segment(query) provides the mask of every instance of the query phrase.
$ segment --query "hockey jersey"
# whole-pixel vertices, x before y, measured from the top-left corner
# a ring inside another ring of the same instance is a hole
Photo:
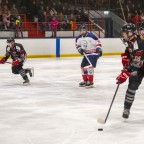
[[[20,59],[19,60],[21,61],[19,62],[24,62],[26,59],[26,53],[22,45],[18,43],[14,43],[14,45],[11,49],[8,45],[6,48],[6,53],[4,57],[5,61],[6,60],[11,56],[12,60]]]
[[[85,37],[81,35],[79,35],[76,39],[76,48],[78,49],[80,47],[86,51],[84,52],[88,55],[92,54],[90,55],[96,55],[99,50],[102,51],[102,46],[100,41],[93,33],[87,32],[86,36]]]

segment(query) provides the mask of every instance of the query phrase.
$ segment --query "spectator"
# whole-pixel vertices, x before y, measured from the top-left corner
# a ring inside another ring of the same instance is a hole
[[[144,12],[142,12],[140,16],[142,21],[144,21]]]
[[[67,30],[69,30],[71,26],[70,23],[70,22],[67,15],[64,15],[62,21],[62,29]]]
[[[52,21],[50,23],[52,31],[52,36],[50,37],[56,37],[56,33],[59,22],[57,21],[56,17],[53,17]]]
[[[7,14],[9,10],[7,6],[8,5],[4,5],[4,7],[2,9],[2,13]]]
[[[37,11],[38,7],[35,0],[33,0],[31,6],[30,11],[32,19],[34,19],[34,17],[37,17]]]
[[[22,22],[20,16],[12,16],[11,19],[11,21],[13,25],[12,26],[14,31],[14,35],[15,37],[19,37],[19,30],[21,34],[21,37],[23,37],[22,24]]]
[[[139,16],[138,14],[134,16],[133,20],[136,26],[138,26],[139,22],[140,24],[142,20],[140,14]]]
[[[15,4],[13,4],[11,10],[10,9],[11,13],[12,14],[17,15],[18,13],[18,9],[17,9]]]
[[[4,28],[6,31],[9,27],[10,29],[10,11],[7,12],[9,13],[4,13],[3,16],[3,20]]]

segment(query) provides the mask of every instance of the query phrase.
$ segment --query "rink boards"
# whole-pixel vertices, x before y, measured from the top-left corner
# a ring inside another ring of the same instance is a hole
[[[80,56],[75,47],[75,38],[53,38],[35,39],[30,39],[24,38],[26,39],[15,39],[16,42],[22,44],[27,52],[29,58],[37,58],[56,57],[69,57],[74,56],[72,57]],[[125,46],[119,38],[103,38],[99,39],[101,40],[103,48],[103,55],[118,55],[124,52]],[[1,57],[5,54],[6,40],[7,39],[0,39],[0,57]]]

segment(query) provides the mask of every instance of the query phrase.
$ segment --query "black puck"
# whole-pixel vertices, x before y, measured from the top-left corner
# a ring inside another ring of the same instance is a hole
[[[103,131],[103,128],[99,128],[98,131]]]

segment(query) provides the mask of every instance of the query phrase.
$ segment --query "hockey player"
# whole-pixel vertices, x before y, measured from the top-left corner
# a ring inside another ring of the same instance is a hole
[[[124,83],[129,77],[129,82],[125,97],[124,105],[123,118],[129,118],[130,110],[135,98],[136,91],[141,83],[144,76],[144,41],[142,38],[141,31],[143,31],[144,30],[144,26],[143,23],[139,29],[139,31],[140,35],[137,34],[135,25],[130,23],[128,23],[122,27],[123,42],[127,44],[127,46],[125,51],[126,52],[121,55],[122,57],[122,59],[123,69],[121,73],[116,79],[117,79],[117,83],[121,84]]]
[[[12,38],[10,38],[8,39],[7,40],[6,53],[4,57],[0,60],[0,64],[5,64],[8,58],[11,56],[12,60],[12,73],[15,74],[20,74],[24,80],[23,84],[26,85],[30,83],[30,82],[27,75],[26,75],[28,72],[31,78],[33,75],[33,69],[29,68],[25,69],[23,69],[23,65],[26,59],[26,52],[23,47],[22,44],[18,43],[15,43],[15,40]]]
[[[80,34],[76,39],[76,47],[79,53],[82,55],[85,53],[88,58],[90,61],[92,65],[91,66],[85,56],[83,58],[81,64],[81,68],[83,81],[79,83],[79,86],[82,87],[93,87],[94,68],[96,67],[97,61],[100,56],[102,56],[102,46],[100,41],[94,34],[87,31],[87,29],[86,25],[81,25],[80,28]]]

